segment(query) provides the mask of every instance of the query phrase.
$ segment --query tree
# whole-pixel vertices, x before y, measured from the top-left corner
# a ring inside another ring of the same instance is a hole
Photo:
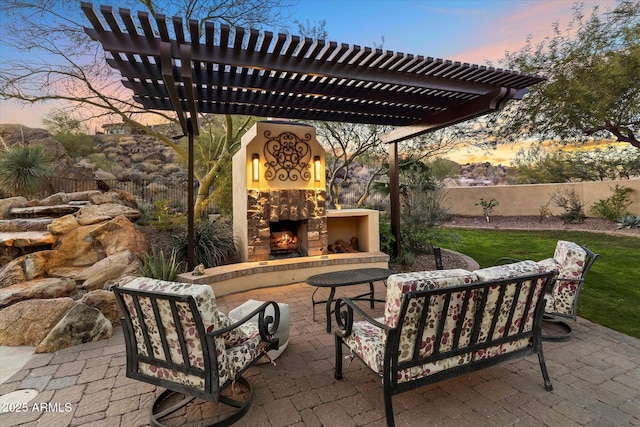
[[[589,18],[585,17],[582,5],[575,5],[573,18],[566,32],[562,31],[558,22],[553,25],[554,34],[536,46],[532,46],[531,37],[520,51],[508,53],[503,61],[506,68],[548,76],[548,81],[533,86],[522,101],[513,103],[499,114],[493,115],[487,123],[497,134],[519,139],[529,136],[545,138],[585,140],[591,138],[600,137],[629,143],[640,149],[639,131],[640,122],[640,2],[621,0],[613,10],[602,13],[596,5]]]
[[[105,63],[105,55],[100,44],[91,41],[82,28],[89,25],[77,2],[40,0],[29,1],[7,0],[0,3],[0,36],[7,59],[0,64],[0,100],[10,100],[26,103],[61,102],[69,117],[77,117],[84,122],[92,119],[122,121],[160,139],[186,159],[188,153],[169,135],[164,135],[144,124],[152,122],[177,122],[174,112],[145,110],[133,100],[130,92],[123,87],[119,76]],[[198,19],[202,28],[205,20],[218,20],[234,25],[258,28],[264,25],[288,21],[288,8],[294,2],[287,0],[171,0],[162,2],[149,0],[123,0],[118,7],[137,9],[145,8],[153,14],[158,13],[168,16],[181,16],[185,19]],[[203,170],[199,168],[195,173],[199,186],[195,214],[200,215],[220,167],[225,164],[224,160],[232,155],[231,149],[244,127],[229,117],[214,122],[221,126],[222,134],[217,137],[220,147],[221,162],[201,163],[213,169]]]
[[[318,122],[313,124],[317,129],[318,141],[329,150],[326,163],[327,171],[327,185],[329,189],[329,198],[332,206],[340,202],[340,190],[351,183],[349,178],[353,168],[357,163],[366,164],[369,169],[369,175],[366,182],[362,187],[357,204],[358,208],[364,205],[371,192],[371,188],[376,181],[388,175],[389,171],[388,154],[388,146],[380,140],[380,136],[389,129],[383,126],[328,122]],[[444,130],[440,130],[400,143],[399,150],[400,167],[402,168],[420,161],[450,152],[462,145],[463,141],[459,138],[455,127]]]
[[[544,183],[559,183],[575,181],[602,181],[614,179],[629,179],[635,176],[640,176],[640,151],[634,147],[629,146],[622,150],[612,146],[605,148],[598,147],[589,151],[581,150],[577,151],[545,150],[542,145],[534,144],[527,150],[521,149],[517,152],[512,164],[519,183],[527,184]]]
[[[54,109],[42,119],[42,123],[50,133],[54,135],[62,133],[69,134],[75,134],[82,131],[82,121],[74,117],[65,111],[60,109]]]

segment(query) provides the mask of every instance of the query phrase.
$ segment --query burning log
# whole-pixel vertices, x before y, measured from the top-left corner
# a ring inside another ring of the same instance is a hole
[[[292,232],[288,231],[279,231],[271,233],[270,241],[270,245],[272,250],[283,251],[281,250],[289,251],[298,249],[298,243],[297,238]]]

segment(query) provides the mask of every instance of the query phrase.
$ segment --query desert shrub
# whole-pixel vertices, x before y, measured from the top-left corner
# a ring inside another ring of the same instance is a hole
[[[561,187],[551,195],[551,201],[558,207],[562,208],[564,211],[560,216],[563,222],[567,223],[582,222],[586,219],[586,215],[584,213],[584,205],[573,188]]]
[[[395,242],[395,237],[392,233],[390,221],[388,216],[381,217],[379,223],[380,245],[380,250],[385,253],[391,255],[393,250],[393,246]]]
[[[409,251],[402,251],[402,253],[397,257],[392,260],[392,262],[395,262],[400,264],[404,266],[409,266],[415,263],[416,259],[416,257],[414,253]]]
[[[542,221],[553,216],[552,212],[551,211],[548,206],[548,202],[547,204],[540,206],[538,210],[539,212],[539,220]]]
[[[200,221],[195,224],[194,233],[194,247],[195,265],[204,264],[205,268],[234,263],[239,261],[239,254],[233,236],[233,231],[231,225],[227,223],[219,221],[211,223],[204,221]],[[177,253],[178,259],[187,262],[188,248],[187,244],[188,240],[186,227],[182,232],[177,234],[172,237]]]
[[[183,271],[185,264],[177,260],[177,254],[175,250],[172,250],[170,256],[166,256],[161,248],[158,252],[154,247],[151,253],[145,253],[140,261],[140,274],[143,276],[161,280],[174,281],[176,280],[178,274]]]
[[[6,196],[27,196],[35,194],[43,188],[52,172],[51,160],[48,158],[42,145],[16,145],[3,152],[0,153],[0,188]]]
[[[491,200],[486,200],[482,197],[479,202],[474,205],[477,206],[481,206],[483,211],[483,215],[485,216],[486,222],[490,222],[490,215],[493,211],[495,207],[499,205],[499,203],[496,199],[492,198]]]
[[[601,199],[592,205],[591,212],[595,215],[613,222],[619,220],[630,213],[626,210],[631,203],[627,194],[633,190],[628,187],[623,187],[617,184],[611,189],[613,194],[609,197],[605,199]]]
[[[93,138],[88,135],[80,133],[62,132],[55,135],[54,139],[61,143],[70,157],[76,157],[87,156],[97,152],[98,150]]]

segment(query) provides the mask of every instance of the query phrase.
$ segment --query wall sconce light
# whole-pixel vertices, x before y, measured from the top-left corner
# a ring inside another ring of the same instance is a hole
[[[258,182],[259,180],[259,155],[255,152],[252,156],[252,178],[254,182]]]
[[[321,181],[321,166],[320,157],[315,155],[314,160],[314,169],[315,181],[317,182]]]

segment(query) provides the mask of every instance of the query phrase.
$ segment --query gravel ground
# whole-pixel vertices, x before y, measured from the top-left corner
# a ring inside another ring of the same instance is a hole
[[[488,224],[484,217],[476,216],[453,216],[445,225],[445,227],[509,229],[514,230],[566,230],[585,231],[630,236],[640,237],[640,229],[617,229],[617,223],[600,218],[588,218],[584,221],[580,223],[565,223],[558,217],[551,217],[540,220],[540,216],[491,216]]]

